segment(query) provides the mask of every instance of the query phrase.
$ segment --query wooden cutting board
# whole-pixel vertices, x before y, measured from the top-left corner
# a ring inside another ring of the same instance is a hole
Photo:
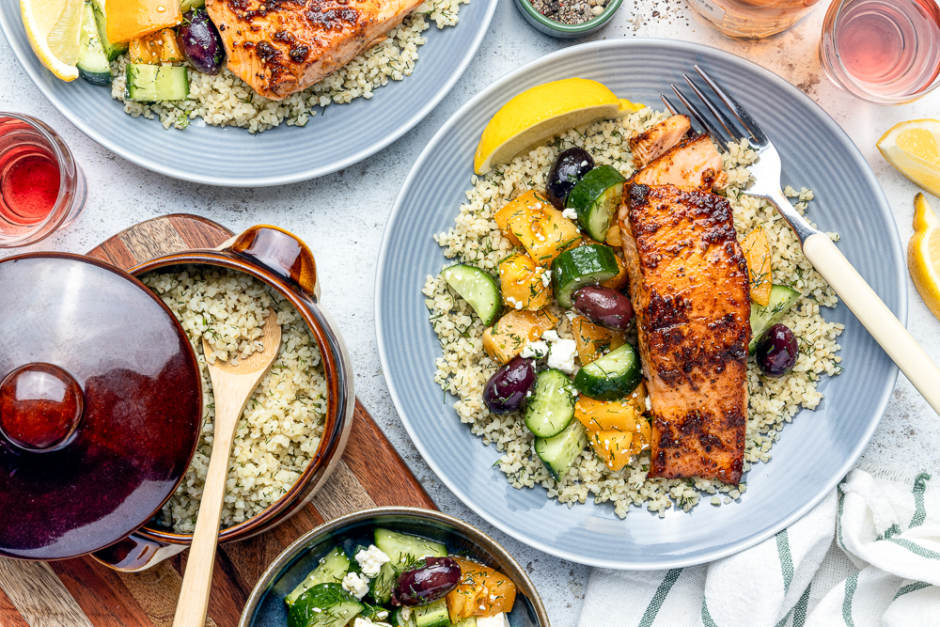
[[[320,524],[347,513],[375,506],[411,506],[435,509],[435,505],[358,400],[351,437],[341,463],[325,486],[304,509],[274,530],[252,539],[218,547],[207,624],[214,627],[236,627],[245,601],[262,573],[280,552],[301,535]],[[52,562],[30,562],[0,558],[0,627],[171,627],[186,559],[186,551],[140,574],[117,573],[88,557]],[[216,223],[196,216],[177,214],[152,219],[125,230],[92,250],[88,255],[125,269],[155,257],[192,248],[214,248],[232,236],[231,232]]]

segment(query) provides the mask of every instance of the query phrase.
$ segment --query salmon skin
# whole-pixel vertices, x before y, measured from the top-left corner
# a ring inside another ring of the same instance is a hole
[[[637,319],[640,353],[652,408],[651,464],[648,476],[670,478],[703,477],[737,485],[741,480],[748,406],[746,369],[747,349],[751,334],[748,272],[733,224],[731,204],[720,196],[691,187],[633,184],[626,185],[620,214],[624,256],[630,280],[630,292]]]
[[[400,24],[403,19],[421,4],[419,0],[206,0],[206,10],[218,29],[226,51],[228,68],[248,84],[260,95],[273,100],[279,100],[313,85],[344,65],[359,54],[384,39],[386,33]]]

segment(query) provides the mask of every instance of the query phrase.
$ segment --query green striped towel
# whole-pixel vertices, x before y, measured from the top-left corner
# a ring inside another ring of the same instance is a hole
[[[940,488],[933,486],[927,473],[907,477],[890,471],[856,469],[818,506],[794,525],[755,547],[711,564],[665,571],[645,572],[595,570],[591,577],[578,627],[940,627]]]

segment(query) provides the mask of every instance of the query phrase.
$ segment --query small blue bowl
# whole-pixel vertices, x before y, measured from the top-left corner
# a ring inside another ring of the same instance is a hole
[[[429,538],[444,544],[452,551],[467,555],[472,559],[489,566],[508,576],[516,585],[517,595],[514,607],[509,616],[510,627],[551,627],[547,613],[534,585],[524,570],[512,556],[494,540],[479,530],[455,518],[436,511],[403,507],[380,507],[360,511],[338,518],[316,528],[299,538],[279,555],[260,578],[247,601],[238,627],[287,627],[288,614],[284,599],[317,565],[319,560],[334,546],[345,543],[355,545],[376,526]]]
[[[592,19],[582,23],[574,25],[565,24],[552,19],[545,16],[535,9],[530,0],[515,0],[516,6],[526,21],[536,29],[544,34],[563,39],[572,39],[586,36],[599,30],[608,24],[613,16],[621,8],[622,0],[611,0],[602,13]]]

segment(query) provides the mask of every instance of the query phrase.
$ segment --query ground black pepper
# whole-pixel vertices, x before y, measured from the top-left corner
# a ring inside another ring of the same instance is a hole
[[[588,21],[600,15],[610,0],[529,0],[535,9],[544,16],[558,22],[570,25],[580,24]]]

